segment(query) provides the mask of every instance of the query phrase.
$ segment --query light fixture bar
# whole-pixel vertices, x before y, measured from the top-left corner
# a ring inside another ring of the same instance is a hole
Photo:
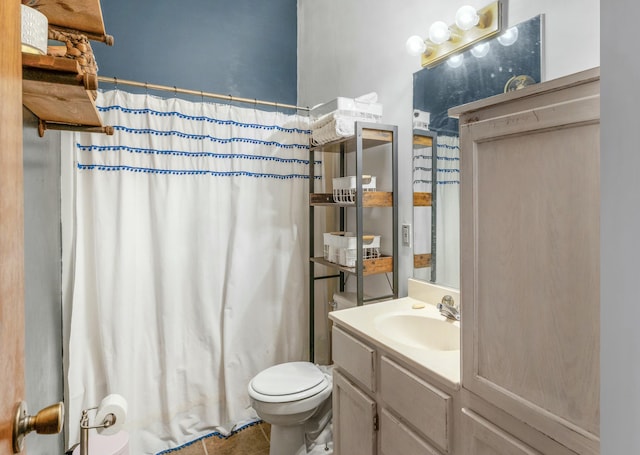
[[[427,50],[422,55],[421,63],[423,67],[430,68],[440,63],[453,54],[462,52],[482,41],[499,34],[502,29],[502,6],[500,1],[496,1],[477,11],[480,16],[480,24],[467,31],[462,30],[454,24],[449,27],[451,31],[451,39],[439,45],[436,45],[427,40]]]

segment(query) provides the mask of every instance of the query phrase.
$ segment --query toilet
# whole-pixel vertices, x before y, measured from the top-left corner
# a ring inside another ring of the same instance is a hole
[[[260,418],[271,425],[270,455],[307,455],[306,434],[318,434],[331,420],[331,402],[332,382],[331,375],[323,372],[319,367],[309,362],[300,361],[280,364],[268,368],[257,374],[249,383],[248,392],[252,406]]]

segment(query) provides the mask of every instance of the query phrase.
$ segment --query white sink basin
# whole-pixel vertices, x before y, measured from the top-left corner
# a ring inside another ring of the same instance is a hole
[[[460,332],[459,323],[441,318],[439,319],[427,314],[390,313],[380,315],[375,318],[374,325],[381,334],[399,343],[412,347],[437,351],[455,351],[460,349]]]

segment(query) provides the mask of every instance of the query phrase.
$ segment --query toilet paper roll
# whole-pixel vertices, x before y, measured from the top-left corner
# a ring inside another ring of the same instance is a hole
[[[106,436],[114,434],[120,431],[126,419],[127,409],[127,402],[121,395],[115,394],[110,394],[103,399],[98,407],[94,424],[96,426],[102,425],[112,415],[115,420],[112,425],[102,428],[97,428],[97,433]]]

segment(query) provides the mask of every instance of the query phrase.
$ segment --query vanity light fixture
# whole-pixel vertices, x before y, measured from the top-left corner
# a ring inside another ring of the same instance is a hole
[[[428,35],[430,41],[434,44],[439,45],[444,43],[448,41],[451,36],[451,32],[448,25],[442,21],[436,21],[430,26]]]
[[[480,20],[480,16],[476,10],[476,9],[469,5],[461,6],[456,13],[455,19],[455,23],[457,27],[463,30],[467,31],[478,25]]]
[[[412,56],[419,56],[426,51],[426,44],[423,38],[417,35],[414,35],[409,38],[405,44],[407,53]]]
[[[447,26],[445,22],[439,21],[433,23],[429,29],[429,39],[425,40],[416,36],[411,37],[407,42],[406,47],[409,52],[420,53],[422,67],[430,68],[444,61],[454,54],[458,54],[500,33],[502,29],[502,1],[496,1],[478,10],[468,5],[463,6],[457,10],[454,24]]]

